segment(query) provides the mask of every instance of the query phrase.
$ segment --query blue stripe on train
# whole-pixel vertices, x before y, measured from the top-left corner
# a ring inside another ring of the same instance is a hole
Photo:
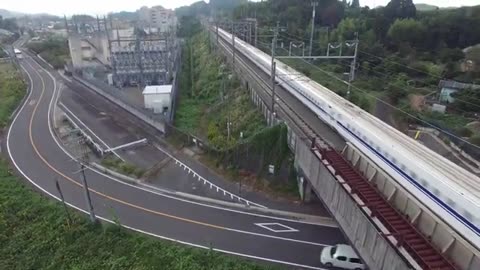
[[[355,134],[346,127],[338,121],[336,122],[344,129],[358,140],[365,146],[384,161],[386,163],[411,183],[419,189],[438,204],[452,215],[458,220],[462,223],[468,227],[478,235],[480,235],[480,229],[448,205],[439,198],[437,197],[411,177],[399,168],[371,146],[361,138]]]

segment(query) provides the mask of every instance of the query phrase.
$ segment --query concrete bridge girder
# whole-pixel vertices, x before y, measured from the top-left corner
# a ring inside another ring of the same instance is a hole
[[[372,162],[362,153],[351,144],[347,144],[343,152],[344,157],[352,163],[358,171],[362,173],[382,194],[395,208],[405,215],[412,224],[421,232],[430,239],[434,246],[454,262],[459,269],[468,270],[480,269],[480,252],[453,230],[412,195],[406,191],[403,187]]]

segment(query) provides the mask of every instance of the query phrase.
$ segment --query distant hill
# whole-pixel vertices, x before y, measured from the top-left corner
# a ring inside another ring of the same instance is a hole
[[[248,2],[248,0],[210,0],[208,4],[203,0],[194,3],[189,6],[184,6],[174,9],[178,17],[196,15],[207,15],[213,10],[214,12],[227,11],[227,12],[232,10],[239,6]]]
[[[421,3],[419,4],[415,4],[415,6],[418,12],[419,11],[430,11],[437,10],[440,8],[437,6],[426,4]]]
[[[7,18],[20,17],[25,15],[26,14],[18,12],[12,11],[11,11],[4,9],[0,9],[0,16],[3,18]]]
[[[136,20],[138,19],[138,15],[137,12],[119,11],[121,12],[111,13],[111,15],[113,18],[117,18],[121,20],[126,20],[131,21]]]

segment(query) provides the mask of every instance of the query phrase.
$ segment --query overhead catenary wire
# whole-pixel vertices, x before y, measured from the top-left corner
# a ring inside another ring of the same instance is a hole
[[[353,85],[352,84],[350,88],[361,92],[388,106],[414,119],[431,127],[436,130],[455,138],[479,150],[480,150],[480,147],[450,132],[440,128],[435,125],[428,122],[409,113],[371,94],[367,91]],[[320,71],[341,82],[348,85],[349,83],[336,76],[330,72],[326,71],[315,65],[303,59],[299,59],[309,65]]]
[[[395,76],[392,74],[383,73],[379,71],[373,69],[373,67],[368,67],[367,69],[375,73],[383,75],[385,79],[389,78],[393,78],[397,79],[401,76]],[[373,55],[363,52],[364,53],[379,59],[383,61],[387,61],[392,62],[398,65],[403,66],[412,70],[414,70],[418,72],[422,72],[423,71],[413,68],[412,68],[403,64],[386,59]],[[480,105],[476,104],[457,98],[455,100],[480,108]],[[388,85],[395,87],[398,89],[407,90],[390,82],[387,82]],[[272,46],[269,45],[271,44],[264,43],[259,41],[259,43],[263,43],[263,44],[267,49]],[[458,109],[459,108],[454,108],[454,110],[460,111],[464,113],[468,113],[464,110]],[[434,76],[441,79],[442,78],[425,72],[422,73],[429,75],[430,76]],[[426,84],[425,80],[421,80],[415,79],[418,81],[422,82]],[[282,34],[285,34],[293,36],[287,32],[283,32]],[[342,64],[345,66],[350,67],[350,64],[346,65],[347,64]],[[370,63],[374,63],[373,62],[365,60],[366,61]],[[301,42],[303,41],[295,40],[297,42]],[[282,49],[286,51],[285,47],[280,49]],[[343,59],[339,59],[344,61],[346,61]],[[298,56],[300,55],[295,55]]]

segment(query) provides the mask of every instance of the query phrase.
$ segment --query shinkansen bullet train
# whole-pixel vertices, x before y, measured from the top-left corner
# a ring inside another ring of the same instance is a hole
[[[480,178],[462,168],[400,132],[319,84],[299,75],[280,61],[276,61],[277,82],[334,129],[346,140],[354,145],[366,155],[427,207],[435,213],[460,234],[478,248],[480,247]],[[271,56],[237,38],[235,44],[236,49],[258,66],[262,70],[270,74],[271,70]],[[231,44],[232,38],[231,34],[219,28],[219,37]]]

